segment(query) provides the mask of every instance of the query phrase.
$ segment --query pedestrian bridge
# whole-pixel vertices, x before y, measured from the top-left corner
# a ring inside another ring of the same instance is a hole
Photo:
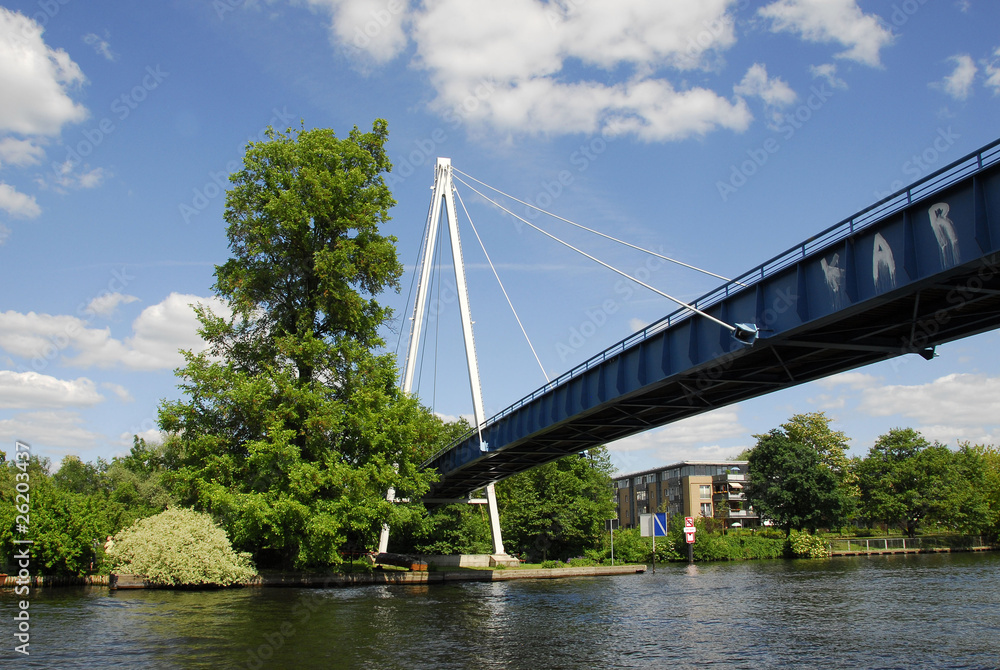
[[[1000,139],[944,169],[834,225],[697,299],[693,306],[715,319],[681,308],[605,350],[520,399],[425,462],[422,467],[436,469],[441,478],[426,497],[428,503],[461,497],[490,483],[567,455],[737,402],[894,357],[913,353],[930,361],[937,345],[1000,327]],[[714,321],[757,325],[758,337],[750,346]]]

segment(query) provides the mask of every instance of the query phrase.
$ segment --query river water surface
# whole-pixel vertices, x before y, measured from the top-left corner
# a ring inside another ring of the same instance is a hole
[[[55,588],[32,590],[30,657],[14,653],[15,595],[7,588],[1,595],[3,643],[0,665],[5,668],[394,668],[490,669],[723,667],[728,668],[820,667],[825,668],[1000,668],[1000,553],[923,555],[658,566],[656,573],[611,577],[413,586],[373,586],[332,589],[267,588],[212,591],[108,591],[102,588]]]

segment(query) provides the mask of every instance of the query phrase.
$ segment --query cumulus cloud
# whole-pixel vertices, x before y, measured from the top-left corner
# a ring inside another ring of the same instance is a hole
[[[47,456],[61,456],[77,449],[95,447],[101,440],[103,436],[86,428],[78,412],[50,410],[49,411],[21,412],[10,418],[0,420],[0,441],[11,443],[15,440],[24,440],[36,447],[44,446]]]
[[[995,425],[998,421],[995,399],[1000,391],[1000,378],[993,378],[982,375],[957,373],[944,376],[926,384],[909,386],[893,385],[867,388],[864,392],[863,406],[865,411],[874,416],[887,416],[897,414],[911,418],[927,425],[940,424],[974,426]]]
[[[112,293],[107,292],[99,295],[90,301],[86,307],[86,310],[101,316],[109,316],[114,313],[118,306],[122,304],[127,304],[140,300],[136,296],[128,295],[117,292]]]
[[[11,216],[15,218],[34,218],[40,215],[41,210],[34,196],[30,196],[19,191],[15,188],[6,183],[0,182],[0,209],[6,212]]]
[[[217,315],[230,316],[229,308],[220,299],[173,293],[160,303],[144,309],[132,324],[131,336],[121,339],[112,338],[110,328],[92,328],[85,320],[69,315],[55,315],[9,311],[0,313],[0,347],[8,353],[34,361],[47,361],[60,357],[65,364],[84,368],[95,367],[105,368],[118,367],[136,370],[172,369],[184,363],[179,349],[203,350],[205,343],[196,332],[199,325],[191,305],[195,303],[207,304]]]
[[[808,41],[819,43],[838,43],[848,48],[834,56],[872,66],[880,66],[880,50],[893,42],[893,36],[890,30],[884,26],[875,14],[865,14],[854,0],[778,0],[758,10],[759,15],[771,21],[772,29],[776,32],[791,32]]]
[[[970,55],[966,54],[960,54],[949,57],[948,61],[955,64],[954,70],[940,82],[935,82],[933,86],[942,90],[951,97],[959,101],[967,99],[971,93],[975,77],[978,69]]]
[[[39,146],[30,140],[24,140],[11,137],[0,138],[0,167],[6,164],[20,167],[39,164],[44,155],[44,150]]]
[[[796,100],[797,96],[787,83],[779,78],[769,78],[765,64],[755,63],[748,70],[741,82],[734,88],[734,92],[740,95],[748,97],[760,97],[767,105],[776,106],[784,106],[790,104]]]
[[[84,106],[73,101],[67,90],[86,81],[83,72],[64,50],[53,50],[46,45],[42,38],[42,27],[26,16],[0,7],[0,89],[5,92],[0,98],[0,132],[12,132],[27,136],[36,135],[57,135],[65,124],[79,122],[86,118],[87,112]]]
[[[101,387],[109,390],[116,395],[121,402],[128,403],[134,401],[134,397],[128,389],[121,385],[109,382],[102,382]]]
[[[41,409],[77,406],[92,406],[104,400],[103,396],[98,392],[93,381],[83,377],[73,380],[62,380],[35,372],[16,372],[3,369],[0,373],[0,409]]]
[[[328,11],[332,16],[330,29],[332,42],[342,45],[346,54],[365,61],[372,61],[377,64],[385,63],[396,57],[407,45],[408,39],[404,29],[409,11],[408,0],[393,0],[389,2],[382,0],[308,0],[310,5]]]
[[[331,40],[340,51],[363,66],[385,63],[412,49],[412,65],[427,72],[435,93],[429,105],[448,120],[509,134],[585,134],[630,135],[649,142],[678,140],[719,130],[744,131],[753,119],[744,97],[759,96],[770,108],[791,103],[796,96],[784,81],[767,77],[764,64],[755,65],[739,83],[730,79],[718,89],[681,82],[688,71],[722,75],[725,53],[736,43],[735,14],[743,3],[738,0],[707,0],[665,3],[660,0],[621,0],[617,2],[543,2],[539,0],[439,0],[423,3],[395,0],[308,0],[310,6],[331,15]],[[760,10],[775,31],[791,31],[810,41],[840,43],[845,49],[838,57],[878,66],[880,50],[893,40],[874,15],[863,14],[854,0],[779,0]]]

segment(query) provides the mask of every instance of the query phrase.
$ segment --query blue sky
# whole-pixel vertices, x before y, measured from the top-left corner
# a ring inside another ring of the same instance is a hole
[[[159,399],[177,397],[177,348],[199,348],[191,302],[212,302],[213,269],[229,256],[222,218],[225,178],[239,163],[245,144],[269,126],[332,127],[340,136],[381,116],[389,122],[395,206],[387,232],[397,236],[405,273],[400,294],[387,296],[400,321],[385,334],[390,351],[409,315],[406,298],[425,221],[436,156],[491,185],[573,220],[727,276],[734,276],[1000,135],[1000,5],[986,0],[901,0],[895,3],[818,0],[666,2],[662,0],[438,1],[377,0],[102,2],[3,2],[0,15],[0,440],[9,454],[18,438],[55,462],[71,452],[87,460],[127,452],[133,432],[153,437]],[[998,334],[990,333],[942,347],[933,361],[907,357],[723,409],[611,445],[617,467],[627,472],[675,461],[730,457],[796,412],[826,411],[860,455],[889,427],[912,426],[941,441],[998,442]],[[674,306],[501,215],[460,186],[466,204],[546,370],[553,377],[672,310]],[[463,238],[487,414],[499,410],[545,382],[466,223]],[[472,412],[447,264],[418,392],[425,403],[451,418]],[[718,282],[548,221],[546,228],[669,293],[692,300]]]

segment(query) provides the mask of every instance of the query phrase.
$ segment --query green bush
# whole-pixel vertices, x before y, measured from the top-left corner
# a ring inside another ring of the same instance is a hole
[[[246,581],[256,575],[248,553],[234,553],[225,531],[215,525],[209,516],[190,509],[174,507],[154,516],[136,521],[133,525],[117,534],[107,552],[113,572],[139,575],[153,584],[174,586],[183,585],[211,585],[226,586]]]
[[[803,558],[825,558],[830,556],[830,552],[825,539],[821,537],[812,535],[807,532],[792,531],[788,541],[789,550],[792,556]]]
[[[598,565],[598,562],[588,557],[579,557],[575,558],[572,558],[568,560],[569,567],[589,567]]]
[[[547,569],[566,567],[558,560],[546,560],[541,563],[539,567]]]

